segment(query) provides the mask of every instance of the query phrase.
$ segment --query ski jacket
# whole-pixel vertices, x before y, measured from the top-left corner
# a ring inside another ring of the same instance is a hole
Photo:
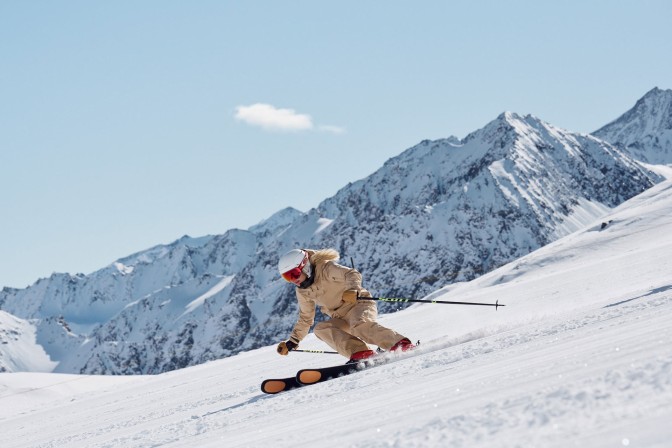
[[[289,339],[298,344],[308,333],[314,322],[316,306],[320,306],[323,313],[333,318],[339,318],[345,316],[356,304],[346,303],[341,299],[344,291],[353,289],[359,291],[359,296],[370,297],[370,293],[361,286],[362,276],[356,269],[343,266],[336,262],[339,258],[338,252],[332,249],[314,250],[304,249],[309,255],[309,259],[314,272],[314,281],[311,286],[303,289],[296,287],[296,293],[299,310],[299,316]]]

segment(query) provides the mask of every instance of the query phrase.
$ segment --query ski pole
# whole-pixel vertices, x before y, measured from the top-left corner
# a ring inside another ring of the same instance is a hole
[[[310,350],[296,349],[290,351],[295,352],[310,353],[327,354],[337,354],[339,353],[334,351],[314,350]]]
[[[405,302],[426,303],[447,304],[466,305],[489,306],[494,306],[496,310],[500,307],[507,306],[503,304],[499,304],[497,299],[495,304],[488,303],[466,302],[451,301],[429,300],[414,299],[402,298],[395,298],[373,297],[358,297],[357,300],[375,300],[387,302]]]

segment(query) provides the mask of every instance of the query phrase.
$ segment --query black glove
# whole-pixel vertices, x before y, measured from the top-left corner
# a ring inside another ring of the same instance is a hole
[[[279,344],[277,348],[277,352],[281,355],[286,355],[292,350],[296,349],[298,346],[298,344],[290,340],[286,341],[284,341]]]

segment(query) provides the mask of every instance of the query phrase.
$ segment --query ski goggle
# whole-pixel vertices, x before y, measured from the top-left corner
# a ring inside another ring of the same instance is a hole
[[[292,283],[299,279],[303,272],[301,267],[296,267],[280,275],[285,279],[285,280],[291,283]]]

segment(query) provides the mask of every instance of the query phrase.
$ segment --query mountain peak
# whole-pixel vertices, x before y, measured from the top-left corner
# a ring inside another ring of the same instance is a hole
[[[304,213],[292,207],[287,207],[275,213],[270,217],[261,221],[255,225],[251,226],[248,230],[253,233],[258,234],[263,234],[267,232],[271,233],[275,233],[279,230],[283,229],[290,225],[299,217],[304,215]]]
[[[498,119],[509,121],[520,120],[524,118],[519,114],[515,112],[509,111],[505,111],[498,116]]]
[[[663,90],[655,87],[640,98],[633,107],[618,118],[593,133],[596,136],[624,149],[635,158],[644,162],[656,164],[672,164],[672,89]]]
[[[523,116],[517,113],[506,110],[482,128],[468,135],[462,142],[465,143],[476,140],[479,140],[492,147],[504,148],[506,142],[516,138],[521,135],[527,135],[531,133],[532,129],[547,128],[550,126],[542,120],[532,115],[527,115]]]
[[[668,96],[672,95],[672,89],[666,89],[664,90],[657,87],[655,87],[645,94],[643,98],[652,97],[664,96]]]
[[[505,111],[498,115],[496,119],[490,123],[495,123],[498,125],[502,125],[502,124],[514,127],[514,128],[520,125],[521,123],[526,121],[529,116],[525,117],[517,113],[509,111]]]
[[[639,100],[638,100],[633,109],[648,109],[648,111],[656,115],[663,113],[667,110],[672,102],[672,89],[663,90],[655,87],[648,92]]]

